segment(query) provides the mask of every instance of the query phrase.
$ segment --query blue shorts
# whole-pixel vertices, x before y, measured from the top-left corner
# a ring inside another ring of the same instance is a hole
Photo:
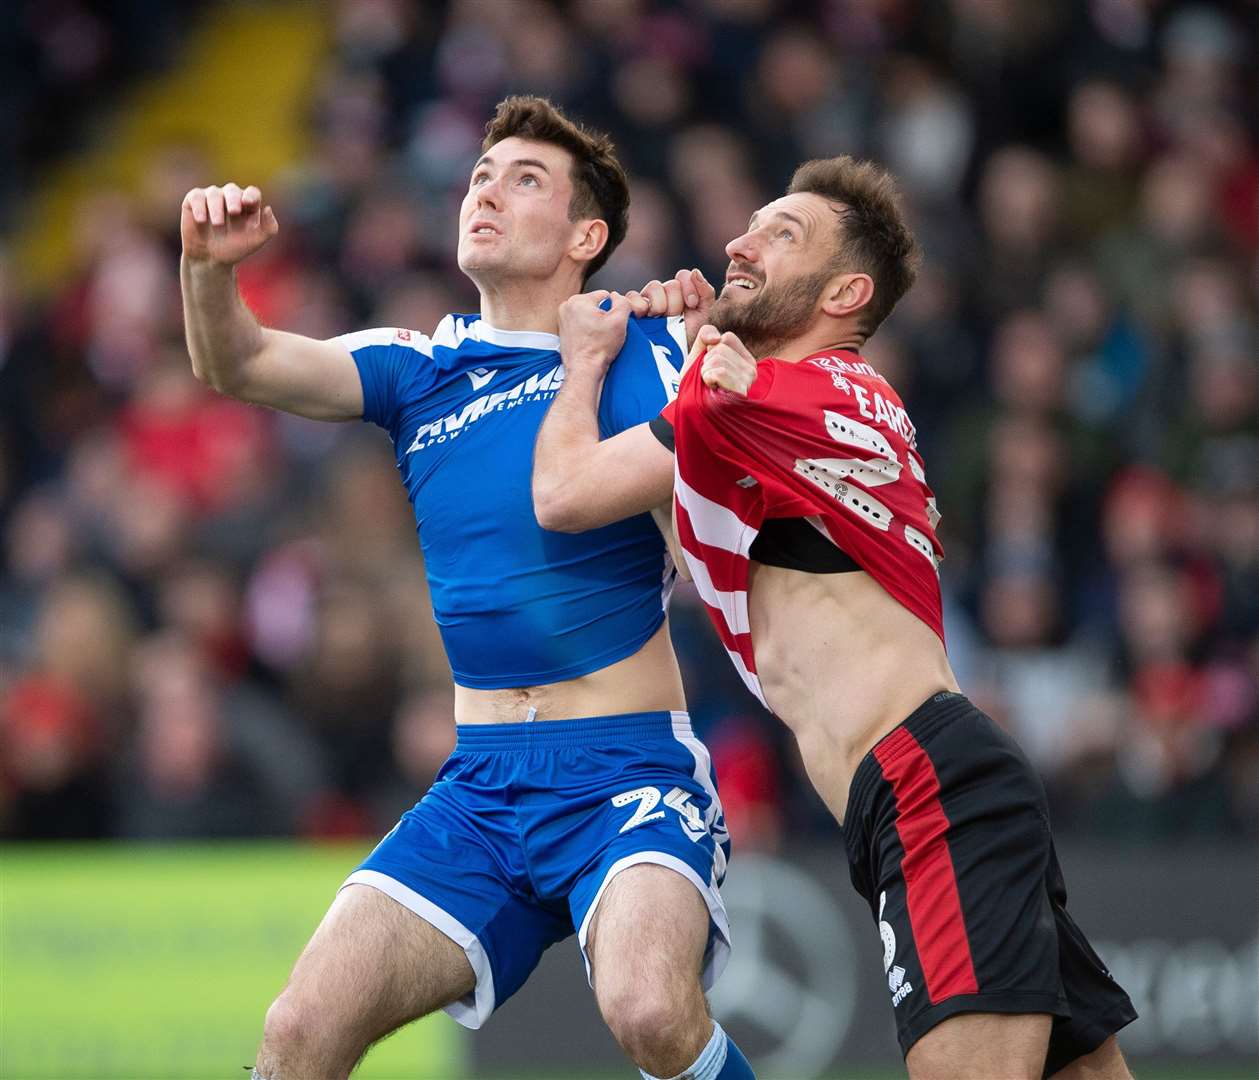
[[[477,978],[474,992],[445,1009],[459,1024],[476,1029],[525,982],[546,948],[576,932],[590,976],[586,940],[591,919],[607,884],[619,871],[644,862],[670,867],[691,881],[702,895],[711,917],[702,984],[709,989],[729,956],[730,926],[719,892],[730,846],[707,748],[694,736],[688,714],[660,712],[523,723],[457,726],[457,746],[427,794],[398,823],[346,882],[369,885],[382,891],[446,934],[463,948]]]

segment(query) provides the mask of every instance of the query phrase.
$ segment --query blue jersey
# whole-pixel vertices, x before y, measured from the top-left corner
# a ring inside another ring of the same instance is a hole
[[[414,330],[374,329],[337,337],[352,353],[362,381],[365,420],[383,426],[393,441],[398,468],[415,514],[436,619],[456,684],[485,689],[540,685],[575,678],[603,668],[635,653],[662,625],[674,574],[663,540],[648,513],[575,536],[546,531],[536,523],[531,494],[533,451],[538,430],[564,376],[556,334],[495,329],[475,315],[448,315],[430,337]],[[601,435],[605,438],[654,417],[674,395],[686,345],[680,319],[630,319],[625,344],[604,385],[598,416]]]

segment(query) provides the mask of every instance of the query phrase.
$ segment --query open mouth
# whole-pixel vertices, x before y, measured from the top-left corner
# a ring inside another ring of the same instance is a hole
[[[732,288],[750,292],[754,291],[760,287],[760,283],[745,275],[734,275],[726,279],[726,288]]]

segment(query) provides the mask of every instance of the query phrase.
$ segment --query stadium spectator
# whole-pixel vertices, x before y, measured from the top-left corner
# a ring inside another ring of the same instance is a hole
[[[901,174],[927,258],[917,284],[882,331],[878,364],[902,390],[939,489],[948,634],[960,679],[1036,753],[1060,828],[1131,835],[1223,830],[1259,836],[1259,384],[1254,258],[1259,246],[1259,147],[1247,100],[1255,39],[1236,5],[987,3],[790,5],[763,0],[596,0],[487,3],[341,0],[329,7],[330,49],[310,101],[310,150],[271,185],[286,227],[263,256],[240,267],[241,290],[265,322],[320,339],[351,325],[421,326],[475,303],[454,266],[451,198],[478,152],[486,107],[513,90],[541,90],[614,134],[634,176],[630,236],[593,285],[626,289],[685,265],[720,271],[709,259],[808,155],[872,154]],[[133,642],[177,639],[189,676],[180,699],[219,719],[180,744],[207,768],[260,709],[302,747],[297,811],[258,801],[253,822],[205,818],[206,830],[372,832],[428,777],[429,707],[449,686],[401,497],[377,446],[364,450],[357,431],[244,409],[199,391],[182,358],[174,217],[153,215],[219,166],[211,149],[173,131],[129,191],[101,178],[78,212],[74,268],[48,292],[30,296],[15,280],[24,254],[0,239],[0,759],[0,833],[8,837],[120,834],[113,777],[137,767],[141,715],[166,747],[154,685],[125,678]],[[19,4],[0,116],[5,228],[17,224],[43,170],[119,106],[135,74],[169,64],[209,4]],[[694,721],[748,792],[744,847],[830,826],[767,717],[749,711],[683,587],[673,615]],[[392,643],[394,667],[377,686],[352,659],[364,633]],[[1048,680],[1070,694],[1035,693]]]

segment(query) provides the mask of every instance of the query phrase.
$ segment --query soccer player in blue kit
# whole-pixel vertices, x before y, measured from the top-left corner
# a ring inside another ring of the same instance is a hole
[[[193,188],[181,204],[182,285],[188,346],[196,376],[232,397],[322,420],[369,420],[387,429],[418,524],[435,613],[456,683],[457,745],[431,789],[348,878],[268,1013],[254,1075],[265,1080],[347,1076],[374,1041],[438,1008],[474,1029],[523,984],[546,948],[576,931],[602,1016],[645,1078],[740,1080],[753,1076],[745,1058],[708,1015],[704,994],[729,954],[729,927],[719,891],[729,844],[707,750],[692,732],[664,612],[673,575],[662,537],[647,515],[574,537],[545,531],[535,521],[530,484],[533,443],[549,402],[563,381],[557,314],[625,236],[629,198],[625,175],[606,138],[573,124],[542,98],[513,98],[499,104],[459,215],[458,264],[480,290],[480,315],[448,315],[433,332],[378,328],[323,341],[260,327],[239,296],[233,266],[274,237],[279,225],[256,187]],[[612,435],[654,417],[675,391],[685,340],[679,319],[635,320],[599,404],[600,425]]]

